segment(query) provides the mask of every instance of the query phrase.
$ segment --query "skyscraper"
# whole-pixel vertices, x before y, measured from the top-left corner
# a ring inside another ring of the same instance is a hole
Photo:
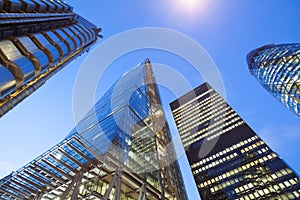
[[[61,0],[24,0],[20,1],[16,0],[0,0],[0,117],[11,109],[45,83],[45,82],[69,63],[84,52],[89,50],[92,45],[97,41],[100,28],[73,12],[73,8]]]
[[[269,45],[266,45],[250,52],[247,56],[247,60],[250,72],[259,82],[260,84],[283,104],[297,115],[300,116],[300,44],[273,44]]]
[[[68,135],[66,139],[21,169],[0,180],[0,198],[7,199],[97,199],[105,200],[110,199],[142,200],[147,199],[154,200],[159,199],[184,200],[185,196],[180,173],[177,165],[175,153],[170,134],[161,105],[160,98],[150,63],[148,59],[143,66],[139,66],[122,76],[100,99],[95,106],[79,123],[77,127]]]
[[[240,117],[209,84],[205,83],[186,94],[170,104],[175,121],[188,158],[189,163],[199,192],[202,199],[208,200],[235,199],[245,200],[256,199],[300,199],[300,180],[292,169],[275,153],[271,149]]]

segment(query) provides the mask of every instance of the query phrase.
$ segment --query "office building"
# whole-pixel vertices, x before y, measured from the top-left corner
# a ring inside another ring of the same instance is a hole
[[[50,78],[77,57],[89,49],[97,40],[101,29],[74,12],[72,7],[60,0],[0,0],[0,117],[10,110],[45,83]]]
[[[153,200],[161,199],[180,200],[186,199],[180,172],[177,164],[176,157],[170,134],[161,105],[161,101],[155,81],[150,62],[148,59],[144,64],[137,67],[125,74],[105,93],[91,110],[78,124],[77,128],[72,131],[63,141],[19,170],[0,180],[0,198],[6,199],[96,199]]]
[[[300,44],[273,44],[269,45],[266,45],[252,51],[247,55],[247,59],[248,65],[250,72],[266,90],[272,94],[276,98],[289,109],[297,115],[300,116]]]
[[[201,198],[206,200],[237,199],[243,200],[258,199],[266,199],[270,200],[285,199],[300,199],[300,180],[296,174],[243,120],[208,83],[205,83],[174,101],[170,104],[175,121],[188,158],[189,163]]]

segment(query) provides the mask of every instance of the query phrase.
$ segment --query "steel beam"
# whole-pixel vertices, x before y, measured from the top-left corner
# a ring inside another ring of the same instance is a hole
[[[33,189],[27,186],[22,183],[18,182],[14,180],[10,180],[10,182],[14,183],[14,184],[19,186],[26,190],[27,190],[33,194],[35,194],[39,191],[36,191]]]
[[[29,168],[37,172],[37,173],[41,173],[41,171],[44,171],[46,173],[50,176],[51,176],[51,179],[55,179],[57,181],[56,184],[60,186],[64,184],[65,184],[65,180],[60,177],[57,176],[57,175],[41,166],[36,165],[34,166],[29,166]],[[60,183],[57,183],[58,182]]]
[[[139,200],[146,200],[146,184],[145,182],[142,186],[139,196]]]
[[[27,170],[24,170],[24,174],[25,173],[29,175],[38,181],[44,184],[53,190],[55,190],[55,186],[54,186],[50,183],[34,174],[31,172]]]
[[[51,154],[49,156],[54,159],[59,163],[71,171],[76,174],[78,173],[78,170],[77,170],[71,166],[66,163],[65,163],[61,160],[57,158],[55,158],[57,157]]]
[[[61,169],[60,169],[57,167],[52,163],[51,163],[48,161],[44,159],[42,159],[42,163],[43,162],[50,166],[55,170],[63,175],[67,178],[70,179],[74,179],[72,178],[74,177],[69,174],[65,172]]]
[[[16,177],[21,179],[29,184],[33,186],[39,190],[42,191],[46,191],[46,187],[44,186],[42,186],[32,181],[27,178],[23,177],[23,176],[19,174],[17,175],[16,176]]]
[[[60,199],[62,200],[66,199],[66,197],[71,191],[75,185],[76,183],[76,188],[78,184],[79,186],[83,176],[83,171],[80,171],[74,178],[67,188],[61,196]],[[72,199],[75,191],[75,190],[74,191],[72,197]]]
[[[119,180],[121,177],[121,173],[118,169],[117,173],[116,171],[111,182],[109,185],[108,189],[106,190],[102,200],[108,200],[109,198],[109,196],[111,192],[117,181],[119,181]]]
[[[7,191],[0,188],[0,192],[1,191],[6,194],[13,197],[14,198],[19,199],[20,197],[21,196],[16,196],[18,195],[12,193],[12,192]],[[23,199],[23,198],[22,197],[22,199]]]
[[[82,170],[78,175],[76,182],[76,185],[72,195],[71,200],[75,200],[79,199],[76,197],[78,197],[80,184],[82,181],[83,176],[84,172]]]
[[[86,171],[87,171],[87,168],[81,163],[77,160],[75,159],[71,156],[65,152],[61,149],[58,149],[58,151],[69,159],[76,164],[82,168]]]
[[[122,181],[121,174],[119,174],[119,177],[117,181],[118,181],[117,184],[115,192],[115,200],[120,200],[121,194],[121,185]]]

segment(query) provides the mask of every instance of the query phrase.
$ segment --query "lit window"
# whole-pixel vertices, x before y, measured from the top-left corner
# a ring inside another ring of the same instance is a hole
[[[300,197],[300,194],[298,192],[294,191],[293,193],[297,198]]]
[[[292,185],[287,181],[284,182],[284,183],[286,187],[290,187]]]
[[[259,196],[264,196],[264,194],[262,190],[260,190],[257,192],[261,195]]]
[[[286,188],[285,187],[283,183],[279,183],[279,185],[282,190]]]
[[[291,179],[290,182],[292,185],[296,185],[297,183],[295,180]]]
[[[272,174],[271,176],[275,181],[277,177],[275,174]]]

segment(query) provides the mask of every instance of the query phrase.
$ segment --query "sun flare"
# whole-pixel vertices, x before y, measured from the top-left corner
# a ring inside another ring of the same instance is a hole
[[[182,9],[186,9],[190,11],[196,10],[199,6],[200,5],[202,0],[178,0],[178,3],[181,8]]]

